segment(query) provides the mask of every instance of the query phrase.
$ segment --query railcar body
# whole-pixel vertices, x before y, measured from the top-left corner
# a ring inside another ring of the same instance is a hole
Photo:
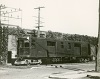
[[[42,63],[54,63],[69,62],[82,62],[90,60],[91,56],[89,55],[91,54],[90,51],[90,44],[85,42],[73,41],[58,40],[45,38],[41,38],[29,37],[29,39],[23,38],[19,38],[18,41],[18,45],[17,49],[18,47],[17,51],[18,49],[17,54],[18,56],[16,57],[32,60],[36,59],[36,60],[40,59],[39,60],[41,59]]]

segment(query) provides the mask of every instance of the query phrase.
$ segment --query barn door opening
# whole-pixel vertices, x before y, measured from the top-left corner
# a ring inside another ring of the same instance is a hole
[[[10,51],[8,51],[8,58],[7,56],[8,60],[8,61],[6,62],[11,63],[12,52]]]

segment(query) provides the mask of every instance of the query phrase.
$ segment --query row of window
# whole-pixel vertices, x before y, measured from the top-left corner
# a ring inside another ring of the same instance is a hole
[[[56,42],[48,41],[47,42],[47,46],[55,46]],[[68,43],[68,49],[71,49],[71,43]],[[64,48],[64,44],[65,43],[61,42],[61,48]]]
[[[48,41],[47,42],[47,46],[56,46],[56,42]],[[25,42],[24,45],[21,43],[20,42],[20,47],[29,47],[29,45],[30,47],[29,42]],[[32,47],[35,47],[35,41],[32,41],[31,44]],[[71,49],[71,43],[68,43],[68,49]],[[64,44],[65,43],[61,42],[61,48],[64,48]],[[75,46],[79,46],[77,45],[75,44]]]

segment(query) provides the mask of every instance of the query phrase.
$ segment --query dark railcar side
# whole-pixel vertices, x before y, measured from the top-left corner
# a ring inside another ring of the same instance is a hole
[[[18,48],[18,57],[22,57],[30,59],[43,59],[41,60],[45,63],[49,62],[50,63],[58,62],[62,62],[71,61],[69,60],[74,61],[72,60],[79,61],[84,60],[89,58],[90,54],[90,47],[89,47],[90,45],[88,43],[84,42],[68,41],[60,40],[50,39],[42,38],[38,38],[30,37],[29,41],[28,39],[19,39],[18,44],[19,45]],[[46,61],[48,62],[45,62]]]

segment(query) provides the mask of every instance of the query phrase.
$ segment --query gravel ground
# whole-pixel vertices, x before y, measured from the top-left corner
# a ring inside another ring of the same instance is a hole
[[[45,66],[47,65],[38,65],[24,66],[13,66],[9,65],[5,66],[0,66],[0,79],[50,79],[48,77],[52,74],[56,74],[60,73],[58,74],[62,73],[74,71],[81,71],[85,70],[83,71],[90,70],[94,70],[95,66],[94,63],[69,63],[65,64],[53,64],[52,66],[50,65]]]

